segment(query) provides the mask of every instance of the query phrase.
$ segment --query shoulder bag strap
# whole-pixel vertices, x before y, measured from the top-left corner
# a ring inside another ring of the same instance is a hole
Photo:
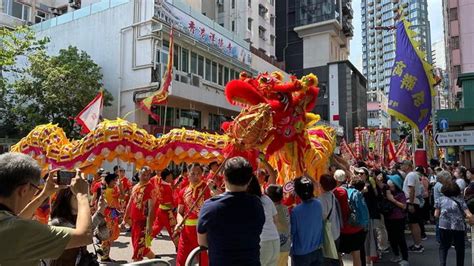
[[[331,215],[333,209],[334,203],[334,196],[331,192],[331,208],[326,218],[327,221]]]

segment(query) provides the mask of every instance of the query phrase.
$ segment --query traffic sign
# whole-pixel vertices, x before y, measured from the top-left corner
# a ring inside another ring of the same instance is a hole
[[[439,122],[439,128],[442,130],[447,130],[449,128],[449,124],[447,119],[443,118],[441,118]]]
[[[435,136],[435,141],[437,145],[437,146],[441,147],[454,146],[463,146],[474,145],[474,130],[469,130],[471,131],[463,131],[443,132],[437,133]]]

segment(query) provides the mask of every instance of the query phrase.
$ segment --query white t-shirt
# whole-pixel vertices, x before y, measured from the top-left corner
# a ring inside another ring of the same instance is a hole
[[[263,241],[276,240],[280,238],[279,235],[278,231],[273,219],[274,216],[277,215],[277,211],[275,206],[271,199],[266,195],[262,195],[261,200],[264,209],[265,217],[265,221],[260,238],[261,243]]]
[[[461,191],[463,192],[465,189],[467,185],[464,179],[460,178],[457,178],[455,181],[458,186],[459,186]]]
[[[420,199],[419,201],[418,196],[422,195],[423,191],[421,183],[419,174],[417,172],[413,171],[407,174],[404,181],[403,186],[403,190],[405,194],[407,199],[407,203],[410,202],[409,193],[409,187],[414,187],[415,189],[415,198],[413,203],[419,205],[420,203]]]
[[[333,193],[331,192],[324,192],[317,198],[320,200],[322,207],[322,211],[323,221],[327,217],[328,217],[331,224],[331,230],[334,240],[338,239],[340,235],[340,227],[341,229],[340,222],[338,212],[339,212],[335,197]],[[332,215],[328,216],[330,211]]]

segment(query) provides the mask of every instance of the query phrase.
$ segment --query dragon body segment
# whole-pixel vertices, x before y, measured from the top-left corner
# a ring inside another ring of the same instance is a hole
[[[226,157],[238,155],[246,156],[255,166],[258,153],[264,153],[267,159],[279,171],[279,182],[283,183],[305,173],[316,178],[324,172],[333,149],[335,140],[335,133],[332,128],[315,124],[319,119],[318,115],[310,113],[316,102],[318,92],[316,76],[311,74],[299,80],[292,76],[289,82],[282,82],[283,77],[279,72],[263,73],[252,79],[242,72],[240,79],[231,81],[227,85],[225,91],[228,102],[244,107],[241,112],[232,122],[223,123],[222,128],[226,134],[210,134],[193,130],[175,129],[157,139],[133,123],[121,119],[104,121],[80,140],[69,140],[62,129],[55,125],[49,124],[38,126],[19,142],[13,146],[11,150],[28,154],[37,160],[43,168],[60,167],[67,169],[80,168],[85,172],[91,173],[101,166],[104,160],[110,161],[117,158],[124,161],[134,163],[139,167],[147,165],[155,169],[162,169],[172,161],[176,163],[189,162],[208,163],[214,161],[223,161]]]

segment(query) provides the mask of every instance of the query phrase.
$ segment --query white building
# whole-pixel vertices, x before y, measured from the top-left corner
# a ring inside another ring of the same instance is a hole
[[[185,0],[188,4],[223,27],[236,34],[238,38],[249,42],[251,46],[270,57],[275,57],[275,45],[276,41],[275,28],[275,23],[276,19],[275,12],[275,0]]]
[[[445,44],[444,39],[440,39],[442,40],[437,41],[432,44],[432,50],[433,66],[437,68],[441,68],[444,72],[446,69],[446,48]]]
[[[237,114],[240,108],[229,105],[224,96],[224,85],[231,79],[237,78],[241,70],[254,74],[258,71],[273,71],[278,69],[251,53],[247,42],[236,38],[233,34],[180,1],[167,2],[148,0],[105,0],[33,26],[40,36],[49,36],[51,40],[49,47],[50,53],[56,53],[61,49],[71,45],[87,52],[102,69],[104,86],[114,97],[113,105],[105,110],[104,117],[113,119],[129,114],[126,119],[134,122],[154,134],[160,134],[176,127],[183,127],[214,131],[218,131],[221,122]],[[169,52],[169,38],[170,22],[175,26],[174,78],[168,104],[157,106],[154,110],[161,118],[159,123],[152,119],[143,110],[139,109],[138,102],[157,89],[165,68]]]
[[[51,18],[73,11],[81,7],[81,0],[20,0],[0,0],[0,27],[6,27],[13,28],[25,24],[31,25],[33,24],[40,23]]]

